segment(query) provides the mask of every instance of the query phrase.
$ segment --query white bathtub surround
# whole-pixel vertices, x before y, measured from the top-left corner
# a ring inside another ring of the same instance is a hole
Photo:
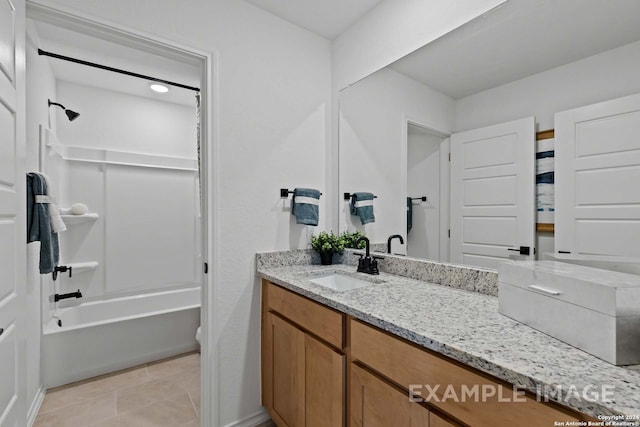
[[[503,314],[616,365],[640,364],[640,276],[609,271],[554,261],[533,262],[506,262],[499,268],[499,311]]]
[[[196,159],[63,145],[50,136],[42,149],[46,154],[44,168],[64,177],[61,181],[65,201],[70,210],[62,219],[71,227],[61,238],[62,264],[98,261],[97,270],[89,275],[67,278],[59,282],[56,292],[63,293],[71,289],[80,289],[86,298],[111,298],[132,293],[154,292],[162,288],[172,289],[178,286],[191,287],[201,282],[200,257],[198,179]],[[171,194],[172,203],[165,203],[167,194]],[[71,302],[64,302],[62,306],[69,306]],[[91,207],[91,212],[87,212],[87,205]]]
[[[47,389],[102,374],[198,349],[195,334],[200,322],[200,287],[189,288],[82,303],[76,306],[58,310],[45,326],[42,338],[43,383]],[[59,319],[63,326],[58,326]]]

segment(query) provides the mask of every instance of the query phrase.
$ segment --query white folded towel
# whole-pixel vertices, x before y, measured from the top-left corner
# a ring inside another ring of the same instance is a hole
[[[53,233],[58,233],[67,229],[65,224],[60,215],[60,211],[56,203],[55,195],[53,189],[53,187],[49,178],[47,175],[40,173],[41,176],[45,179],[47,187],[47,195],[49,196],[48,207],[50,222]]]

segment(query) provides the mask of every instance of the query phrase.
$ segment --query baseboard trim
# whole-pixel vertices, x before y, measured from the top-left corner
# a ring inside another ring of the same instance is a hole
[[[225,425],[225,427],[255,427],[260,425],[266,422],[270,421],[270,418],[266,411],[263,407],[261,410],[249,416],[237,421],[233,422],[229,424]]]
[[[27,414],[27,424],[29,427],[33,426],[34,423],[37,416],[46,393],[45,389],[41,386],[38,390],[30,406],[29,410]]]

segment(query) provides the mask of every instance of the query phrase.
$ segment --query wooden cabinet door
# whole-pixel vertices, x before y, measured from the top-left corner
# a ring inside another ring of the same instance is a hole
[[[454,424],[444,419],[432,412],[429,412],[429,427],[456,427],[456,424]]]
[[[349,408],[349,427],[429,427],[429,410],[409,400],[408,394],[401,392],[365,370],[355,365],[351,365]]]
[[[305,423],[305,334],[286,321],[270,313],[267,317],[270,328],[272,355],[271,365],[272,373],[272,380],[271,415],[280,427],[303,427]]]
[[[305,399],[306,427],[323,427],[327,426],[338,427],[344,425],[344,361],[345,357],[321,342],[306,334],[305,339]]]

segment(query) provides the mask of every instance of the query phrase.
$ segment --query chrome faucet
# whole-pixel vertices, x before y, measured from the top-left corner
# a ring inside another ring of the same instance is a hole
[[[357,247],[361,241],[365,240],[365,254],[364,258],[361,254],[357,254],[361,257],[359,258],[357,272],[362,272],[367,274],[378,275],[379,273],[377,262],[378,257],[370,257],[370,242],[368,238],[363,236],[359,238],[355,241],[355,246]]]
[[[402,236],[398,234],[394,235],[392,235],[388,238],[387,247],[387,253],[390,254],[391,254],[391,242],[394,238],[398,238],[400,242],[400,244],[404,244],[404,240]]]

